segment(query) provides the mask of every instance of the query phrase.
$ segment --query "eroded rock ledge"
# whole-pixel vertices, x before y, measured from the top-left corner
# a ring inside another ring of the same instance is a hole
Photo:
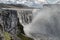
[[[17,34],[19,34],[19,33],[24,33],[24,31],[23,31],[23,26],[21,24],[18,24],[21,23],[19,22],[19,18],[17,13],[19,12],[15,10],[2,10],[2,9],[0,10],[0,24],[1,26],[0,26],[0,30],[1,30],[1,38],[3,36],[3,38],[1,40],[5,40],[3,39],[4,38],[4,32],[8,32],[11,36],[13,37],[14,40],[22,40],[21,39],[17,37]],[[27,11],[24,11],[24,10],[20,10],[20,12],[19,13],[21,13],[19,14],[20,16],[21,21],[23,24],[29,24],[32,21],[32,11],[28,11],[28,10]],[[17,26],[20,25],[20,27]],[[19,28],[22,28],[19,30]],[[23,11],[23,12],[22,11]],[[13,36],[12,36],[13,35]]]

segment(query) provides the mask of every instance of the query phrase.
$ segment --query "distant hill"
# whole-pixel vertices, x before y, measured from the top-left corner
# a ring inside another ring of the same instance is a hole
[[[10,8],[14,7],[17,8],[15,7],[22,8],[30,8],[28,6],[20,4],[6,4],[0,3],[0,8]]]

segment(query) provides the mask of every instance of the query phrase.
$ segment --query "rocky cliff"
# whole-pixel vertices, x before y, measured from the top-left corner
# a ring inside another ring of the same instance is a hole
[[[6,33],[7,31],[10,36],[10,38],[13,38],[10,40],[14,39],[12,40],[21,40],[18,36],[17,38],[17,34],[19,36],[21,33],[24,34],[23,27],[20,23],[19,20],[17,13],[19,13],[15,10],[8,10],[4,9],[6,10],[1,9],[0,12],[0,28],[1,32],[0,30],[1,34],[0,32],[2,39],[0,40],[6,40],[2,38],[4,38],[4,32],[6,34],[8,33]],[[24,10],[20,11],[21,20],[23,24],[29,24],[32,20],[32,12],[30,11],[22,11]],[[28,40],[30,38],[26,38],[25,36],[26,40]],[[22,13],[21,14],[21,12],[22,12]],[[23,39],[22,38],[22,40],[23,40]]]

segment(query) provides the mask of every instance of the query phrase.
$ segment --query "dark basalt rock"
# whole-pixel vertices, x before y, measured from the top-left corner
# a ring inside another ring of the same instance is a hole
[[[7,32],[11,34],[12,35],[16,35],[17,37],[18,29],[18,22],[17,11],[13,10],[2,10],[0,14],[0,30],[3,32]],[[19,38],[14,37],[17,39]]]
[[[17,40],[21,39],[17,37],[18,35],[23,34],[25,35],[23,29],[23,25],[21,25],[21,23],[19,21],[18,15],[16,14],[18,14],[16,10],[8,10],[10,9],[6,10],[8,9],[2,9],[4,10],[0,10],[0,29],[2,32],[6,32],[10,33],[13,39],[13,40]],[[32,12],[28,10],[24,11],[24,10],[22,10],[23,12],[22,13],[20,12],[21,19],[23,23],[28,24],[32,22]],[[30,39],[28,37],[25,39]]]

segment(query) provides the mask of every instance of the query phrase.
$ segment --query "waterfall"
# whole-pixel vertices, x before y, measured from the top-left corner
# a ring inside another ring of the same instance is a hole
[[[26,9],[25,10],[21,10],[18,12],[19,20],[21,24],[26,25],[32,22],[33,16],[32,10],[28,9],[30,10]]]

